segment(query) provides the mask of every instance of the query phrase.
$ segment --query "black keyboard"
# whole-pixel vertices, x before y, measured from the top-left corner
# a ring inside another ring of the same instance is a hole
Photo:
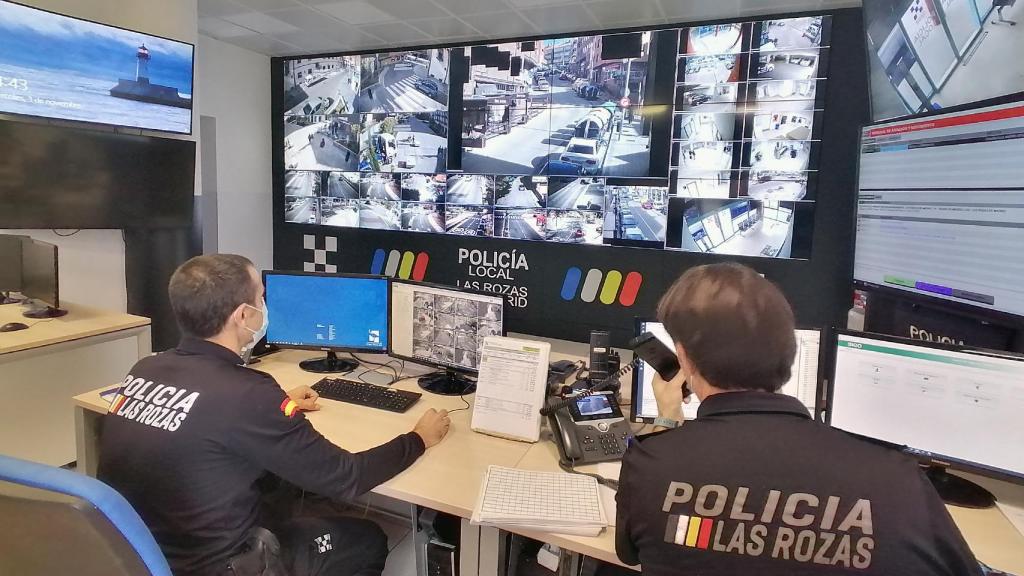
[[[422,394],[414,392],[393,389],[386,387],[350,380],[331,378],[324,378],[311,387],[323,398],[400,413],[404,413],[420,399]]]

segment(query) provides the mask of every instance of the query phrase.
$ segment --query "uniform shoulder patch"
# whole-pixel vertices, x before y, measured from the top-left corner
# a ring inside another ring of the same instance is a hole
[[[295,416],[299,411],[298,405],[291,399],[286,396],[280,405],[280,410],[286,417],[291,418]]]

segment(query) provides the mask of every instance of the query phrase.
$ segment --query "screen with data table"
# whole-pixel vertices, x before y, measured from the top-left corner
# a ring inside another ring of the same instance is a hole
[[[1024,478],[1024,428],[1020,416],[1024,408],[1024,357],[978,353],[935,345],[914,344],[898,339],[883,339],[838,333],[832,351],[835,362],[829,407],[831,426],[853,433],[897,445],[922,459],[956,463],[980,472],[992,472]]]
[[[1024,168],[1024,101],[869,126],[862,131],[854,279],[864,286],[901,291],[1006,315],[1024,316],[1024,250]]]

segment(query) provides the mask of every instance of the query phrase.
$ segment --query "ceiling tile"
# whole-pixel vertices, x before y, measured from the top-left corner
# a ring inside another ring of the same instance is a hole
[[[350,47],[334,39],[315,34],[311,34],[305,31],[299,31],[285,34],[273,35],[273,38],[293,45],[308,53],[315,53],[350,50]]]
[[[447,16],[447,13],[442,10],[429,0],[372,0],[374,7],[386,13],[390,14],[393,18],[406,20]]]
[[[249,12],[253,11],[248,8],[234,3],[228,0],[199,0],[197,5],[198,15],[203,16],[219,17]]]
[[[434,0],[435,3],[440,5],[455,15],[462,17],[469,14],[474,14],[506,10],[510,7],[506,0]]]
[[[671,22],[686,22],[722,18],[733,18],[740,15],[740,0],[692,0],[685,2],[674,0],[660,0],[665,17]]]
[[[499,38],[532,35],[537,34],[537,29],[516,12],[511,11],[497,13],[479,14],[470,14],[462,16],[463,20],[478,30],[482,31],[487,38]]]
[[[369,33],[389,43],[400,44],[408,44],[429,39],[429,36],[421,31],[414,28],[403,22],[389,22],[391,23],[369,24],[360,27],[362,31]]]
[[[571,3],[577,0],[508,0],[509,3],[515,7],[529,7],[546,6]]]
[[[231,0],[235,3],[246,6],[254,10],[263,12],[280,9],[293,8],[300,4],[295,0]]]
[[[432,37],[437,38],[446,38],[472,36],[480,35],[479,31],[457,19],[449,16],[447,17],[424,20],[409,21],[408,23]]]
[[[591,14],[580,3],[571,5],[545,6],[521,9],[520,13],[538,27],[542,32],[572,31],[579,30],[591,30],[598,26],[597,22]]]
[[[357,25],[390,21],[396,20],[396,18],[378,9],[372,5],[362,0],[349,0],[347,1],[318,5],[319,9],[347,23]]]
[[[254,34],[255,32],[246,28],[237,25],[218,18],[208,17],[202,17],[198,19],[198,27],[199,31],[207,35],[220,39],[224,39]]]
[[[280,34],[299,31],[297,27],[262,13],[251,13],[247,14],[231,15],[223,17],[228,21],[250,29],[263,34]]]
[[[620,24],[625,23],[661,23],[664,19],[659,5],[656,0],[631,0],[627,2],[620,0],[601,0],[594,2],[585,2],[586,7],[600,23]]]
[[[252,51],[271,56],[283,53],[287,51],[294,53],[302,49],[287,43],[276,40],[270,37],[256,34],[258,35],[236,37],[231,39],[230,43]]]
[[[326,35],[332,37],[338,36],[339,32],[343,32],[350,27],[338,21],[331,17],[307,7],[302,7],[272,12],[271,16],[305,31],[320,35]]]

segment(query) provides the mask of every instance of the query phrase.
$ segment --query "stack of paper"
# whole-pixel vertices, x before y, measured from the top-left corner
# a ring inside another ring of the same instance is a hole
[[[474,523],[509,529],[514,528],[576,535],[597,536],[608,524],[599,494],[597,481],[593,477],[557,472],[540,472],[493,466],[489,466],[472,519]]]

